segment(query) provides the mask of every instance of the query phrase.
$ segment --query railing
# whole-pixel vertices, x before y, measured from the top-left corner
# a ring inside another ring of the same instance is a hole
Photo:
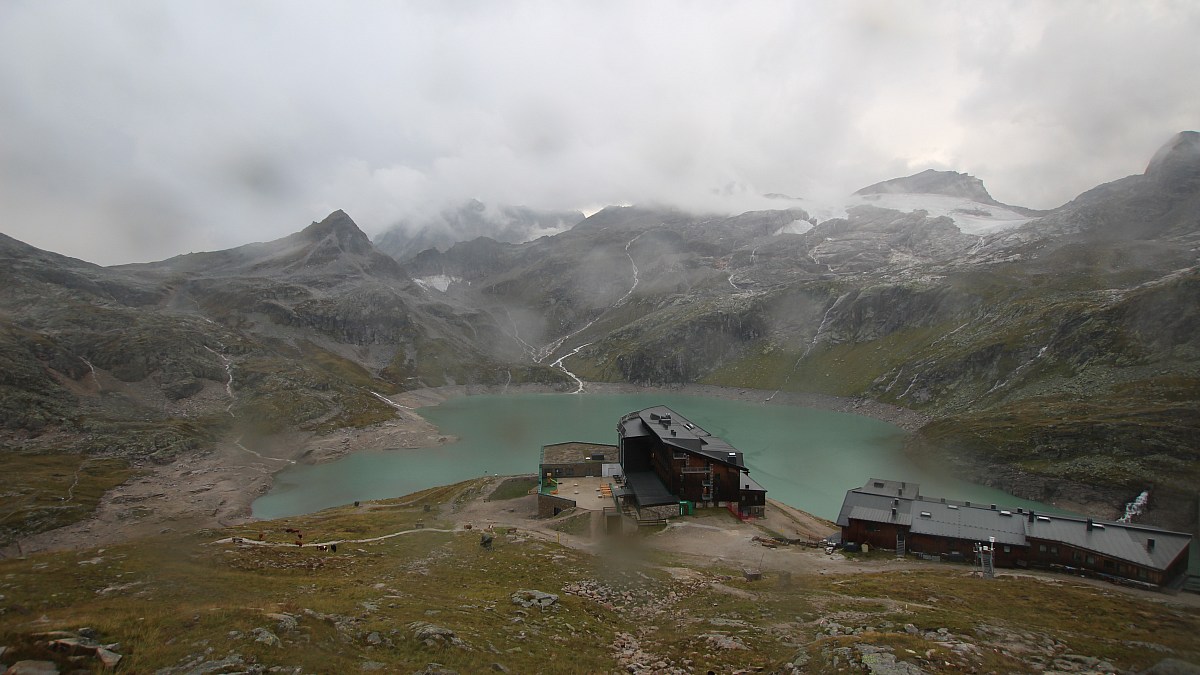
[[[682,473],[687,474],[707,473],[711,473],[711,469],[704,467],[692,467],[686,466],[682,468]]]

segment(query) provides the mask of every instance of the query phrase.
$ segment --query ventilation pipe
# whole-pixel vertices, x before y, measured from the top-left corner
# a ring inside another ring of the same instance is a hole
[[[1035,521],[1035,513],[1032,509],[1028,511],[1028,522],[1030,523],[1034,523]]]
[[[1155,540],[1152,538],[1147,539],[1146,548],[1148,552],[1152,552],[1155,547]]]

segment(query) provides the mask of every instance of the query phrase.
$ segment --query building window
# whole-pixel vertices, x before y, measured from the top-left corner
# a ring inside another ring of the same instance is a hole
[[[1091,555],[1086,556],[1086,564],[1091,565],[1095,565],[1096,561],[1095,556]]]
[[[1006,553],[1011,553],[1011,547],[1006,545],[1006,546],[1003,547],[1003,551]]]
[[[1059,551],[1057,546],[1051,546],[1049,551],[1053,554],[1058,554]]]
[[[1047,550],[1047,546],[1044,544],[1040,544],[1039,547],[1039,552],[1045,553]]]
[[[1107,569],[1113,569],[1115,565],[1114,561],[1105,559],[1107,560],[1104,560],[1104,567]]]
[[[1076,562],[1080,562],[1082,559],[1082,555],[1078,551],[1074,551],[1072,556],[1072,560]]]
[[[1144,569],[1138,569],[1137,576],[1141,579],[1148,579],[1148,572]]]

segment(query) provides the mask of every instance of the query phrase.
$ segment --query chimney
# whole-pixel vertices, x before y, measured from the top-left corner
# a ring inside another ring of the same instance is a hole
[[[1093,519],[1089,518],[1086,521],[1086,530],[1090,532],[1094,529],[1093,527],[1094,523]]]
[[[990,509],[993,510],[997,510],[997,505],[995,504],[990,504]]]
[[[1146,548],[1148,552],[1153,552],[1155,545],[1155,540],[1152,538],[1147,539]]]
[[[897,516],[897,509],[894,505],[891,509],[891,514],[892,520],[895,520]]]
[[[672,437],[677,436],[677,434],[676,430],[672,429],[671,432]]]
[[[1028,511],[1028,522],[1030,523],[1034,523],[1035,521],[1035,513],[1032,509]]]
[[[1024,512],[1024,511],[1023,507],[1020,507],[1016,509],[1018,514],[1023,514]]]
[[[965,504],[965,506],[969,507],[971,506],[971,502],[970,501],[966,501]]]

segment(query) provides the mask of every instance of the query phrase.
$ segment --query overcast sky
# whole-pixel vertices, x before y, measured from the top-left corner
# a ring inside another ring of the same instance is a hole
[[[1057,206],[1096,184],[1142,171],[1153,152],[1177,131],[1200,128],[1200,3],[1194,2],[749,2],[345,2],[5,0],[0,5],[0,231],[37,246],[102,264],[151,260],[281,237],[341,207],[373,236],[399,220],[469,198],[535,207],[592,209],[606,204],[660,202],[701,209],[752,207],[751,195],[774,192],[828,200],[868,184],[930,168],[959,170],[980,177],[1001,202],[1043,208]]]

